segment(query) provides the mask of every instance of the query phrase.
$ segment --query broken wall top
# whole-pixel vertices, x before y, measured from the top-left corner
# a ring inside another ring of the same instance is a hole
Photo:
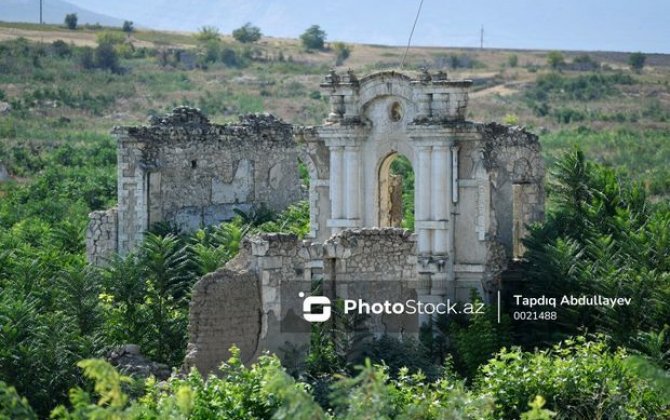
[[[293,145],[292,132],[292,125],[285,122],[268,113],[258,114],[248,114],[239,117],[239,122],[235,123],[220,124],[212,123],[199,109],[187,107],[177,107],[169,114],[162,117],[152,116],[148,119],[148,125],[140,126],[116,126],[111,132],[121,141],[132,141],[156,145],[167,144],[180,141],[196,140],[201,141],[219,141],[223,140],[240,143],[253,142],[259,142],[269,145],[289,146]]]

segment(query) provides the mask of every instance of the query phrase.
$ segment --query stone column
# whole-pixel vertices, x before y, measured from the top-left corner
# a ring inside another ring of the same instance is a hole
[[[344,217],[343,194],[343,186],[341,182],[343,178],[343,157],[344,147],[340,146],[334,146],[330,148],[330,187],[331,209],[331,219],[341,219]],[[331,233],[334,234],[339,232],[340,228],[333,227]]]
[[[344,149],[344,167],[346,170],[345,175],[345,188],[343,194],[345,201],[345,217],[348,219],[360,219],[360,213],[361,180],[360,173],[360,148],[357,146],[346,146]]]
[[[420,146],[418,149],[418,155],[416,172],[415,189],[416,198],[415,201],[415,219],[419,222],[424,222],[430,220],[431,216],[431,146]],[[431,242],[431,230],[424,228],[417,229],[418,238],[417,245],[418,255],[429,255],[432,249]]]
[[[431,192],[432,190],[431,212],[433,224],[432,253],[436,271],[432,274],[431,289],[431,295],[438,296],[444,296],[446,293],[446,284],[447,278],[444,265],[448,252],[447,248],[449,231],[447,225],[450,218],[449,185],[450,185],[451,165],[449,149],[448,145],[441,144],[433,146],[432,156],[431,177]]]
[[[432,154],[431,177],[431,203],[432,207],[431,212],[433,221],[438,222],[446,222],[449,218],[449,187],[451,175],[451,165],[448,146],[444,145],[433,146]],[[443,256],[447,253],[447,232],[446,228],[436,224],[433,234],[433,240],[432,251],[434,255]]]
[[[450,146],[450,160],[451,164],[450,179],[450,187],[449,187],[451,199],[449,214],[447,245],[447,250],[448,258],[446,261],[446,271],[445,292],[455,297],[456,295],[456,283],[454,267],[455,267],[455,213],[454,209],[458,200],[458,156],[459,146]]]

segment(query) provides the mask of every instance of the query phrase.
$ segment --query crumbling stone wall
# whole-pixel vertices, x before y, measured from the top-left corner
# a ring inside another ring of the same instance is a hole
[[[336,276],[337,282],[394,281],[416,281],[416,265],[417,261],[415,236],[408,230],[397,228],[357,228],[342,231],[330,238],[323,244],[324,250],[324,258],[336,262],[326,270],[326,276]]]
[[[96,265],[104,265],[108,258],[112,256],[117,250],[118,211],[116,207],[103,211],[95,211],[89,214],[90,221],[86,231],[86,250],[89,263]]]
[[[228,349],[233,345],[239,346],[243,362],[250,362],[266,350],[282,355],[287,342],[296,347],[309,342],[309,329],[301,328],[295,323],[305,323],[297,309],[301,307],[301,300],[298,294],[307,284],[308,292],[312,276],[320,276],[324,262],[319,261],[322,254],[321,245],[302,241],[294,234],[262,234],[244,239],[239,254],[223,268],[205,276],[193,287],[189,318],[189,341],[185,363],[186,368],[195,367],[202,372],[214,372],[218,366],[230,356]]]
[[[416,235],[404,229],[396,228],[363,228],[344,230],[333,236],[323,244],[324,266],[324,276],[330,291],[337,298],[360,299],[364,302],[371,303],[388,301],[394,303],[418,298],[419,288],[417,270]],[[374,335],[391,335],[404,336],[418,334],[419,322],[417,314],[391,315],[384,314],[378,315],[372,314],[365,315],[362,327]]]
[[[310,208],[310,227],[309,238],[322,242],[329,238],[331,230],[327,228],[327,222],[330,217],[331,202],[330,199],[330,153],[328,148],[323,141],[321,141],[314,127],[296,127],[294,130],[294,135],[299,145],[299,151],[301,159],[308,169],[310,177],[309,194],[308,196]]]
[[[323,282],[325,295],[335,298],[361,298],[370,302],[382,300],[398,301],[416,297],[416,261],[415,238],[406,229],[371,229],[345,230],[322,244],[301,239],[291,234],[260,234],[244,240],[239,254],[223,268],[203,277],[193,288],[189,317],[189,341],[185,366],[198,368],[202,372],[215,372],[217,367],[230,356],[228,350],[233,343],[240,348],[242,360],[248,363],[267,350],[283,356],[288,349],[307,351],[310,333],[309,325],[302,317],[302,292],[309,296],[311,286],[316,282]],[[416,332],[419,326],[416,317],[371,317],[367,325],[378,333]]]
[[[237,209],[247,212],[264,206],[275,211],[283,211],[288,205],[303,198],[298,172],[298,150],[293,138],[293,127],[268,114],[257,114],[241,117],[239,123],[222,125],[210,123],[206,117],[196,109],[180,107],[164,118],[152,117],[146,127],[117,127],[113,130],[118,142],[118,251],[123,254],[142,241],[142,236],[151,225],[158,222],[170,223],[185,231],[190,231],[231,219]]]
[[[224,268],[201,278],[193,288],[190,307],[188,333],[190,338],[185,363],[186,368],[196,367],[200,372],[216,372],[219,366],[230,357],[229,349],[234,345],[240,349],[242,361],[246,363],[257,355],[261,325],[261,302],[258,282],[255,273],[245,270],[232,270]]]
[[[491,184],[493,188],[492,195],[494,205],[491,210],[496,226],[496,240],[504,246],[508,258],[522,257],[523,250],[521,240],[527,233],[525,226],[544,219],[544,180],[545,170],[540,151],[540,144],[537,136],[519,127],[512,127],[495,123],[478,126],[483,137],[484,145],[483,153],[484,165],[490,176]]]

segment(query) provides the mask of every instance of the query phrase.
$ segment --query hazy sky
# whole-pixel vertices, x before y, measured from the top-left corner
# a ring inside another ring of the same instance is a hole
[[[670,0],[472,0],[466,1],[425,0],[413,41],[413,45],[459,46],[479,47],[480,26],[484,25],[484,42],[487,47],[661,52],[670,53]],[[403,45],[406,41],[420,0],[328,0],[250,0],[242,1],[220,0],[178,1],[172,0],[67,0],[72,3],[94,11],[134,21],[139,24],[161,29],[194,30],[204,25],[214,25],[226,33],[248,21],[260,26],[265,35],[296,37],[312,24],[318,24],[328,33],[328,40]]]

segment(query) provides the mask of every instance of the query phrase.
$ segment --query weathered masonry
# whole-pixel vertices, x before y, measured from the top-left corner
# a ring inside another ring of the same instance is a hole
[[[297,346],[307,342],[306,336],[286,327],[303,321],[297,291],[306,283],[321,281],[333,285],[330,296],[393,300],[410,296],[427,303],[468,299],[473,288],[489,301],[500,286],[500,277],[511,259],[521,256],[526,225],[544,218],[543,164],[537,137],[520,128],[466,120],[470,81],[449,81],[444,73],[422,73],[413,78],[396,72],[377,73],[358,79],[351,71],[343,74],[330,73],[321,86],[330,97],[331,109],[323,125],[316,127],[293,127],[269,117],[251,118],[236,125],[220,126],[211,124],[197,111],[181,108],[164,120],[156,120],[148,127],[116,129],[119,142],[119,209],[94,213],[88,234],[89,257],[97,263],[112,250],[123,253],[137,244],[151,222],[168,220],[189,229],[229,219],[235,207],[245,209],[263,203],[277,210],[302,197],[295,165],[299,157],[309,168],[310,236],[302,240],[290,235],[263,235],[246,239],[239,255],[225,267],[202,278],[193,289],[186,364],[208,372],[228,357],[228,348],[235,343],[248,361],[265,349],[280,353],[287,342]],[[411,162],[415,175],[415,234],[399,229],[401,204],[397,181],[391,174],[391,161],[401,154]],[[410,331],[423,321],[417,317],[390,319],[372,318],[377,331]]]
[[[152,118],[148,127],[116,127],[113,132],[117,139],[118,175],[118,208],[105,212],[93,212],[87,235],[87,245],[90,262],[100,262],[112,252],[125,253],[141,242],[143,235],[153,223],[167,222],[187,231],[229,220],[235,215],[233,208],[245,211],[263,206],[279,212],[303,196],[297,170],[298,154],[292,135],[292,126],[282,122],[269,115],[250,115],[242,118],[238,124],[218,125],[210,123],[197,109],[178,108],[164,118]]]

